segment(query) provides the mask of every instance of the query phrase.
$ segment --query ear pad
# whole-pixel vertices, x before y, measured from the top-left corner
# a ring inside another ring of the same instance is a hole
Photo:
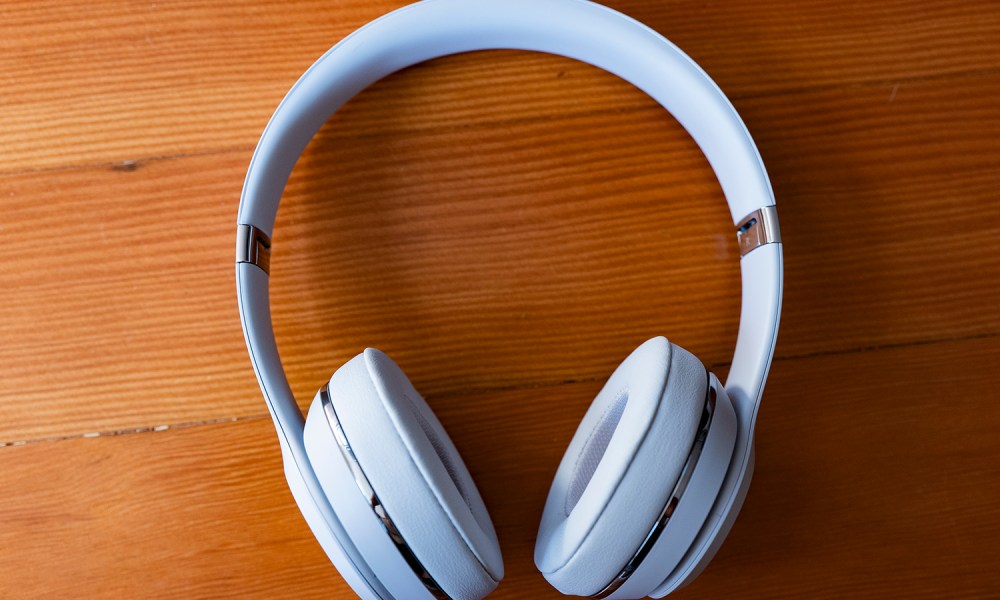
[[[658,336],[642,344],[617,368],[586,413],[559,466],[546,502],[535,548],[535,564],[551,584],[565,594],[588,596],[598,593],[618,575],[652,529],[678,479],[689,454],[705,404],[708,372],[696,356]]]
[[[330,397],[347,439],[361,467],[389,516],[421,564],[446,594],[457,600],[478,600],[492,591],[503,576],[503,564],[495,531],[481,497],[457,450],[438,420],[401,370],[388,356],[378,350],[368,349],[337,370],[329,383]]]

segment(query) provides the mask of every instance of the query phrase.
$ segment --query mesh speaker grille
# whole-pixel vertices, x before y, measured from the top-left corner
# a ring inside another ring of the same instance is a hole
[[[602,416],[598,423],[591,433],[578,457],[567,495],[565,510],[567,517],[579,501],[584,491],[593,477],[605,453],[623,414],[628,398],[627,389],[621,391]]]

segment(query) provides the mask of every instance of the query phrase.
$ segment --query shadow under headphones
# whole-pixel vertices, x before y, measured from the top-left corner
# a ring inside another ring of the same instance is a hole
[[[654,98],[682,124],[709,159],[730,207],[741,252],[742,308],[736,348],[725,387],[694,355],[658,336],[642,344],[614,372],[585,415],[558,468],[542,515],[534,561],[547,580],[563,594],[603,598],[661,597],[691,582],[712,558],[731,528],[747,492],[754,463],[753,430],[778,331],[783,273],[780,234],[771,186],[758,152],[744,124],[723,93],[694,62],[658,33],[621,13],[584,0],[427,0],[393,11],[349,35],[320,58],[289,91],[267,125],[249,167],[239,208],[236,276],[240,315],[252,363],[277,430],[289,487],[312,532],[347,583],[364,600],[433,599],[480,600],[502,580],[503,565],[495,530],[467,469],[441,424],[398,366],[383,353],[369,348],[336,371],[316,396],[305,420],[293,397],[276,349],[268,296],[270,237],[281,195],[300,153],[333,112],[370,84],[400,69],[445,55],[487,49],[515,49],[550,53],[583,61],[621,77]]]

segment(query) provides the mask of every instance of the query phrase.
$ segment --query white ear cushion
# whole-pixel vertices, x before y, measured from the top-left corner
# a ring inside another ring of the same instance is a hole
[[[551,584],[564,594],[587,596],[600,592],[621,570],[647,536],[672,491],[689,454],[704,407],[707,390],[707,369],[690,353],[659,336],[642,344],[617,368],[586,413],[557,470],[544,509],[535,550],[535,564]]]
[[[479,492],[457,450],[434,414],[401,370],[388,356],[378,350],[368,349],[337,370],[330,382],[330,396],[348,442],[373,489],[406,542],[426,570],[446,594],[457,600],[478,600],[492,591],[503,576],[502,559],[495,531]],[[343,490],[348,494],[358,490]]]

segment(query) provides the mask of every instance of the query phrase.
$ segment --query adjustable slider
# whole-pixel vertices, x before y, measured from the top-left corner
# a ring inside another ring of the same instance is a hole
[[[269,275],[269,268],[271,240],[264,232],[252,225],[239,224],[237,230],[237,251],[236,262],[253,264]]]
[[[736,231],[741,257],[755,249],[766,244],[781,242],[781,235],[777,215],[776,207],[772,205],[763,207],[748,215],[736,225]]]

